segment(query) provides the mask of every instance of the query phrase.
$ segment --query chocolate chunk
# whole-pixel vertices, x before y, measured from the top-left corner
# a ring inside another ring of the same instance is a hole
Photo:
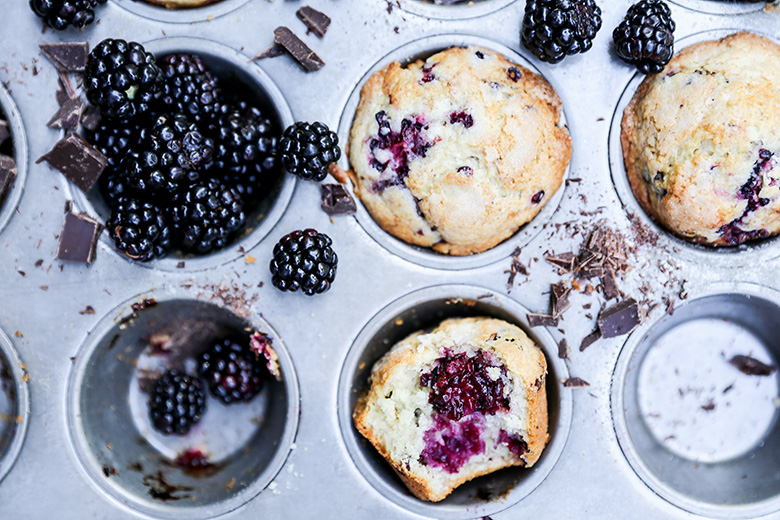
[[[55,129],[73,129],[77,128],[83,111],[85,107],[84,100],[78,98],[69,98],[65,100],[58,111],[47,124],[47,127]]]
[[[602,282],[603,294],[606,300],[610,300],[616,298],[620,296],[620,292],[617,283],[616,277],[614,272],[612,268],[608,268],[604,276],[601,277]]]
[[[740,355],[736,355],[729,360],[729,363],[746,375],[765,376],[771,375],[776,369],[776,367],[766,364],[750,356]]]
[[[602,337],[607,338],[615,337],[630,333],[641,323],[641,318],[637,302],[631,297],[604,310],[599,314],[598,323]]]
[[[303,67],[306,72],[312,72],[321,69],[325,64],[323,60],[288,28],[281,25],[274,30],[275,42],[284,47],[291,56]]]
[[[559,358],[569,360],[570,358],[570,348],[566,339],[562,338],[558,345],[558,354]]]
[[[320,38],[323,38],[329,27],[331,20],[327,15],[308,6],[304,6],[297,11],[296,15],[308,28],[307,33],[312,32]]]
[[[68,261],[85,263],[89,264],[94,260],[97,240],[102,227],[100,223],[83,214],[67,213],[65,219],[62,230],[60,235],[57,253],[57,258],[61,260]]]
[[[99,108],[90,104],[86,106],[82,113],[81,118],[81,125],[85,128],[91,131],[95,131],[102,120],[102,116]]]
[[[558,274],[561,275],[569,273],[574,270],[575,255],[571,252],[567,252],[559,255],[549,255],[545,257],[546,261],[558,268]]]
[[[253,57],[250,61],[253,61],[268,58],[272,58],[280,56],[286,54],[286,49],[277,43],[275,43],[259,53]]]
[[[0,146],[11,136],[10,127],[7,121],[0,119]]]
[[[323,184],[321,188],[321,207],[329,216],[355,215],[356,211],[356,203],[344,186],[340,184]]]
[[[0,154],[0,208],[11,189],[11,188],[17,175],[17,167],[14,159],[6,155]]]
[[[579,348],[580,352],[585,350],[602,337],[600,329],[596,328],[598,329],[595,330],[583,339]]]
[[[558,326],[558,319],[550,315],[541,314],[535,313],[531,313],[526,315],[530,326],[530,327],[545,326]]]
[[[588,382],[578,377],[571,377],[562,381],[563,386],[569,388],[582,388],[590,386]]]
[[[40,158],[36,162],[46,161],[50,166],[59,171],[85,193],[90,191],[107,165],[107,158],[88,143],[79,135],[75,133],[71,133],[56,144],[52,150]]]
[[[567,287],[565,283],[562,281],[551,285],[551,299],[552,315],[557,318],[571,306],[571,302],[569,300],[569,296],[571,292],[571,287]]]
[[[46,43],[40,45],[40,49],[44,55],[48,58],[57,69],[62,72],[82,72],[86,69],[87,59],[89,52],[87,42],[70,42],[68,43]]]

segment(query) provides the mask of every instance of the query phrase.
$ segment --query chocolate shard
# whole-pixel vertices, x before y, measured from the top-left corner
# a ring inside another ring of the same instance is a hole
[[[550,315],[541,314],[537,313],[528,313],[527,317],[530,327],[545,326],[558,326],[558,319]]]
[[[99,108],[90,104],[85,107],[82,113],[81,118],[81,125],[85,128],[91,131],[95,131],[102,120],[102,116]]]
[[[82,99],[78,98],[69,98],[64,101],[57,112],[47,124],[47,127],[55,129],[74,129],[78,127],[80,119],[85,107],[85,103]]]
[[[556,318],[560,317],[560,315],[571,307],[571,303],[569,299],[569,296],[571,292],[571,287],[567,287],[563,281],[551,285],[551,301],[552,315]]]
[[[69,180],[85,193],[90,191],[107,165],[107,158],[88,143],[79,135],[75,133],[71,133],[56,144],[54,148],[35,162],[39,163],[45,161],[52,167],[60,172]]]
[[[329,27],[331,20],[327,15],[308,6],[303,6],[296,12],[296,16],[308,27],[307,33],[312,32],[320,38],[323,38]]]
[[[596,328],[598,329],[595,330],[584,338],[583,339],[579,348],[580,352],[584,351],[602,337],[600,329]]]
[[[87,59],[89,52],[88,42],[68,42],[66,43],[46,43],[40,45],[40,50],[52,63],[60,72],[82,72],[86,69]]]
[[[620,296],[620,292],[617,283],[616,277],[613,269],[610,266],[604,276],[601,277],[602,282],[603,294],[606,300],[610,300],[616,298]]]
[[[558,273],[559,275],[571,273],[574,269],[575,255],[571,251],[557,255],[549,255],[545,257],[546,261],[558,268]]]
[[[628,298],[604,310],[599,314],[598,321],[599,328],[602,337],[607,338],[615,337],[630,333],[642,322],[638,304],[633,298]]]
[[[9,193],[17,175],[17,168],[14,158],[1,154],[0,155],[0,208]]]
[[[571,377],[562,381],[563,386],[569,388],[582,388],[590,386],[588,382],[578,377]]]
[[[323,60],[288,28],[281,25],[274,30],[275,42],[285,48],[290,55],[301,65],[306,72],[313,72],[322,68],[325,64]]]
[[[9,139],[11,135],[10,130],[10,126],[8,122],[4,120],[0,119],[0,146],[8,139]]]
[[[96,246],[99,234],[102,229],[102,225],[93,219],[85,215],[81,214],[67,213],[60,235],[57,253],[57,258],[64,261],[78,262],[89,264],[94,260],[95,256]]]
[[[356,212],[356,203],[344,186],[340,184],[323,184],[321,188],[321,208],[330,216],[337,216],[354,215]]]
[[[254,61],[267,58],[272,58],[280,56],[286,54],[285,48],[277,43],[275,43],[270,46],[253,57],[250,61]]]
[[[563,359],[570,360],[570,348],[566,339],[562,338],[558,345],[558,354],[559,358]]]
[[[777,369],[775,367],[764,363],[750,356],[742,355],[734,355],[728,362],[746,375],[763,376],[769,376]]]

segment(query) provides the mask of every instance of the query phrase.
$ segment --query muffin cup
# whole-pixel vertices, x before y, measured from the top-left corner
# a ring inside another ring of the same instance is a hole
[[[0,83],[0,115],[9,123],[14,157],[17,169],[17,176],[4,201],[0,201],[0,233],[4,229],[14,214],[22,196],[28,168],[28,153],[27,137],[18,108],[5,87]]]
[[[734,0],[670,0],[670,2],[677,5],[700,13],[722,15],[726,16],[749,13],[761,10],[765,7],[766,2],[762,1],[755,2],[749,2]]]
[[[497,262],[509,257],[516,248],[522,247],[532,241],[550,219],[557,209],[563,196],[565,181],[569,174],[570,164],[565,170],[561,185],[542,209],[532,220],[522,226],[511,236],[499,244],[483,252],[467,256],[455,256],[438,253],[431,249],[411,245],[383,230],[370,214],[359,198],[355,197],[357,205],[357,219],[365,231],[376,241],[392,253],[411,262],[427,267],[448,270],[460,270],[480,267]],[[535,66],[515,51],[491,40],[476,36],[461,34],[446,34],[427,37],[407,43],[388,54],[372,66],[360,80],[348,99],[341,116],[338,129],[339,141],[348,144],[350,131],[359,102],[361,88],[372,74],[395,60],[405,65],[424,58],[451,47],[477,45],[498,52],[514,63],[521,65],[538,74],[543,75]],[[346,152],[339,164],[345,169],[350,168]],[[560,126],[566,126],[565,107],[561,115]]]
[[[557,345],[546,329],[529,327],[526,319],[527,309],[509,298],[480,287],[465,285],[438,285],[413,292],[396,300],[377,313],[359,333],[348,353],[340,375],[338,391],[338,420],[346,447],[359,472],[382,496],[409,511],[429,518],[466,519],[490,515],[511,507],[530,494],[544,480],[558,460],[566,442],[571,424],[572,408],[571,390],[564,388],[561,382],[569,374],[566,365],[557,356]],[[411,333],[423,329],[431,329],[448,317],[485,316],[499,318],[520,326],[545,354],[548,365],[547,390],[550,440],[537,463],[531,468],[511,467],[476,479],[462,485],[443,501],[436,503],[425,502],[414,497],[395,474],[390,465],[354,427],[352,416],[358,397],[367,389],[370,372],[376,361],[396,343]]]
[[[647,228],[656,231],[660,241],[689,261],[698,263],[703,262],[714,266],[736,268],[763,262],[780,256],[780,240],[778,235],[755,241],[751,241],[737,246],[722,246],[716,247],[692,243],[677,236],[645,212],[637,200],[630,186],[623,158],[621,140],[621,124],[624,111],[631,101],[637,89],[646,76],[637,72],[632,77],[621,95],[613,114],[609,134],[609,164],[612,181],[624,210],[637,219]],[[695,43],[719,39],[739,31],[741,29],[722,29],[702,32],[687,36],[675,42],[675,52]]]
[[[408,0],[400,4],[401,9],[410,13],[429,18],[445,20],[458,20],[474,18],[490,14],[503,8],[515,2],[517,0],[460,0],[455,3],[445,4],[442,3],[438,4],[432,1],[422,0]]]
[[[743,282],[711,286],[677,308],[673,314],[645,324],[631,335],[621,351],[613,377],[611,393],[612,414],[618,441],[627,460],[639,477],[656,493],[671,503],[692,513],[715,518],[751,518],[780,511],[780,423],[778,419],[780,376],[776,370],[768,376],[746,375],[728,362],[736,355],[749,355],[776,367],[780,357],[780,348],[775,329],[780,320],[780,292]]]
[[[79,351],[68,379],[67,400],[68,433],[78,460],[94,486],[121,504],[143,514],[166,519],[211,518],[237,509],[260,493],[273,479],[286,461],[296,434],[300,407],[297,380],[291,360],[281,339],[263,319],[254,315],[247,321],[216,305],[173,296],[147,294],[126,302],[107,314],[90,333]],[[160,373],[171,366],[183,365],[188,373],[195,373],[195,355],[209,347],[212,341],[229,333],[245,334],[253,329],[262,332],[271,339],[282,374],[281,382],[268,376],[261,392],[248,402],[225,405],[206,389],[207,405],[201,420],[184,436],[164,436],[152,428],[148,416],[148,389],[144,392],[142,378],[152,385],[155,376],[146,376],[142,370],[156,357],[160,364]],[[162,355],[149,350],[149,334],[172,330],[189,331],[188,348]],[[176,465],[173,460],[191,448],[208,454],[210,467],[193,471]],[[151,296],[155,302],[140,303]]]
[[[251,0],[222,0],[202,7],[185,9],[170,9],[140,0],[113,0],[118,6],[143,18],[168,23],[191,23],[208,21],[231,12],[241,7]]]
[[[29,392],[22,363],[14,349],[11,341],[4,332],[0,329],[0,483],[9,472],[22,449],[29,419]]]
[[[248,62],[246,56],[231,48],[210,40],[187,37],[170,37],[147,42],[143,46],[158,59],[170,54],[185,53],[199,55],[213,73],[224,83],[237,81],[253,95],[251,99],[281,131],[293,122],[293,116],[281,92],[270,77],[260,67]],[[193,256],[174,250],[167,257],[149,262],[134,262],[117,251],[107,233],[101,233],[100,241],[109,249],[128,261],[147,267],[168,271],[176,270],[197,271],[224,264],[240,257],[239,249],[249,251],[268,235],[281,218],[292,197],[296,181],[295,177],[280,170],[279,176],[273,188],[256,210],[248,214],[246,226],[236,238],[224,249],[205,255]],[[104,224],[111,212],[96,186],[88,195],[66,183],[66,187],[78,210],[85,211]],[[186,260],[184,268],[179,269],[178,265],[181,260]]]

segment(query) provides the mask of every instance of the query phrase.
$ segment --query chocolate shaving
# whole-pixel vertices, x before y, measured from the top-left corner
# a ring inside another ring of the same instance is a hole
[[[550,255],[545,257],[546,261],[558,268],[558,274],[561,275],[573,272],[574,268],[574,264],[576,257],[573,252],[567,252],[556,256]]]
[[[277,43],[275,43],[270,46],[253,57],[250,61],[254,61],[262,59],[271,58],[277,57],[283,55],[287,52],[284,47]]]
[[[64,101],[57,112],[47,124],[46,126],[55,129],[74,129],[78,127],[81,116],[85,106],[84,100],[78,98],[69,98]]]
[[[556,318],[560,317],[563,313],[571,307],[571,303],[569,299],[569,296],[571,292],[571,287],[567,287],[565,283],[562,281],[551,285],[551,301],[552,315]]]
[[[102,172],[108,164],[106,157],[76,133],[71,133],[56,144],[52,150],[37,160],[35,164],[45,161],[55,169],[59,171],[85,193],[89,192],[94,186]]]
[[[562,359],[570,360],[570,348],[566,339],[562,338],[558,345],[558,357]]]
[[[6,155],[0,154],[0,205],[1,207],[9,193],[17,175],[17,167],[15,161],[12,157]]]
[[[354,215],[357,209],[355,201],[345,187],[340,184],[323,184],[321,187],[321,208],[330,216],[339,216]]]
[[[742,355],[736,355],[729,360],[730,364],[746,375],[757,376],[769,376],[777,369],[775,367],[764,363],[750,356]]]
[[[558,319],[550,315],[541,314],[537,313],[528,313],[527,317],[530,327],[547,326],[551,326],[553,327],[558,325]]]
[[[602,283],[603,294],[606,300],[610,300],[616,298],[620,296],[620,291],[618,287],[616,277],[613,269],[610,266],[604,276],[601,277]]]
[[[563,386],[569,388],[582,388],[590,386],[588,382],[578,377],[571,377],[562,381]]]
[[[7,121],[0,119],[0,146],[11,136],[9,123]]]
[[[296,12],[296,16],[308,27],[307,34],[312,32],[320,38],[323,38],[329,27],[331,20],[327,15],[308,6],[303,6]]]
[[[283,47],[302,67],[307,72],[313,72],[322,68],[325,64],[323,60],[288,28],[281,25],[274,30],[275,42]]]
[[[511,256],[512,263],[509,270],[506,270],[503,272],[509,275],[507,281],[507,287],[510,291],[513,286],[515,278],[517,274],[521,274],[528,277],[529,272],[527,268],[519,259],[521,252],[521,248],[516,248],[513,252]]]
[[[629,298],[601,311],[598,318],[598,324],[602,337],[607,338],[615,337],[630,333],[642,322],[638,304],[633,298]]]
[[[100,223],[83,214],[67,213],[65,219],[60,235],[57,253],[57,258],[61,260],[68,261],[85,263],[89,264],[94,260],[97,240],[102,227]]]
[[[89,51],[87,42],[69,42],[67,43],[46,43],[39,46],[41,51],[52,63],[59,72],[83,72],[86,68]]]
[[[585,350],[602,337],[600,329],[596,329],[591,333],[584,338],[583,339],[579,348],[580,352]]]

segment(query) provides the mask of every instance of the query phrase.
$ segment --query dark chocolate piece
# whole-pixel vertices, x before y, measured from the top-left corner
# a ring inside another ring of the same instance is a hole
[[[571,287],[567,287],[563,281],[551,285],[551,299],[552,315],[557,318],[571,306],[571,302],[569,300],[569,296],[571,292]]]
[[[40,49],[44,55],[48,58],[57,69],[62,72],[82,72],[86,69],[87,59],[89,51],[87,42],[69,42],[67,43],[46,43],[40,45]]]
[[[55,129],[73,129],[77,128],[83,111],[85,107],[85,103],[82,99],[78,98],[69,98],[64,101],[57,112],[47,124],[47,127]]]
[[[559,358],[563,359],[570,360],[570,348],[566,339],[562,338],[558,345],[558,354]]]
[[[281,25],[274,30],[275,42],[284,47],[291,56],[303,67],[306,72],[312,72],[321,69],[325,64],[323,60],[288,28]]]
[[[11,136],[10,127],[7,121],[0,119],[0,146]]]
[[[746,375],[763,376],[769,376],[777,369],[775,367],[764,363],[750,356],[740,355],[736,355],[729,360],[729,363]]]
[[[268,58],[272,58],[280,56],[286,54],[285,48],[277,43],[275,43],[259,53],[249,61],[253,61]]]
[[[330,216],[354,215],[356,212],[356,203],[344,186],[340,184],[323,184],[321,188],[321,208]]]
[[[89,264],[94,260],[97,240],[102,227],[100,223],[85,215],[81,214],[67,213],[65,219],[59,240],[59,244],[57,252],[57,258],[61,260],[68,261],[85,263]]]
[[[546,261],[558,268],[558,274],[561,275],[571,273],[574,269],[575,255],[571,252],[567,252],[559,255],[549,255],[545,257]]]
[[[102,120],[102,116],[99,108],[90,104],[88,104],[84,109],[81,116],[81,125],[85,128],[91,131],[95,131]]]
[[[296,16],[308,27],[307,34],[312,32],[320,38],[323,38],[329,27],[331,20],[327,15],[308,6],[303,6],[296,12]]]
[[[585,350],[602,337],[600,329],[598,328],[583,339],[579,348],[580,352]]]
[[[590,386],[588,382],[578,377],[571,377],[562,381],[563,386],[569,388],[582,388]]]
[[[11,189],[11,188],[17,175],[17,168],[14,158],[1,154],[0,155],[0,208]]]
[[[708,402],[700,407],[702,409],[705,411],[709,412],[715,409],[716,405],[713,399],[709,399]]]
[[[52,150],[40,158],[36,163],[45,161],[55,169],[59,171],[85,193],[90,191],[107,165],[107,160],[105,156],[87,142],[79,134],[71,133],[56,144]]]
[[[615,337],[630,333],[641,323],[641,318],[637,302],[632,298],[628,298],[604,310],[599,314],[598,323],[602,337],[607,338]]]
[[[553,327],[558,325],[558,319],[550,315],[541,314],[537,313],[528,313],[527,317],[530,327],[545,326],[553,326]]]
[[[611,299],[619,297],[620,293],[614,271],[612,268],[608,268],[604,276],[601,277],[602,282],[603,294],[606,300],[611,300]]]

